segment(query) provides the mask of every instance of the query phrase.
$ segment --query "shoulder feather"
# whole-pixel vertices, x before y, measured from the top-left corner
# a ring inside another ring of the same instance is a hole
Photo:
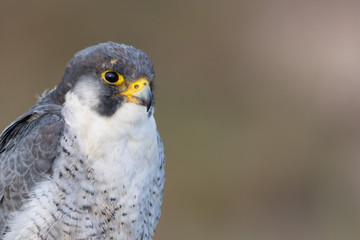
[[[6,225],[11,212],[19,209],[28,198],[33,187],[47,175],[51,173],[52,165],[58,153],[58,148],[62,134],[64,125],[64,121],[58,108],[60,107],[53,106],[47,107],[43,106],[40,108],[31,110],[17,119],[4,130],[0,137],[0,240],[6,229]]]

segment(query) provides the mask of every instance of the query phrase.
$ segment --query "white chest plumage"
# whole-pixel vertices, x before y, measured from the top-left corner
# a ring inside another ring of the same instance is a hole
[[[114,115],[110,117],[100,116],[89,107],[82,104],[81,98],[70,92],[67,97],[62,113],[67,124],[61,144],[60,155],[55,161],[53,168],[53,178],[40,184],[30,202],[15,218],[14,223],[20,230],[10,232],[5,239],[12,239],[15,235],[22,239],[151,239],[160,216],[161,202],[164,181],[163,154],[161,143],[158,138],[155,121],[152,115],[148,116],[145,107],[125,102]]]

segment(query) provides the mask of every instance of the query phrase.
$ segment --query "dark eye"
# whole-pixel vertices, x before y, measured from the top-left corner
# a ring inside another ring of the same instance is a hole
[[[107,70],[101,74],[103,79],[108,83],[110,84],[117,85],[121,84],[124,80],[123,76],[122,75],[118,73],[113,71]]]
[[[108,72],[105,74],[105,78],[108,82],[113,83],[117,82],[119,79],[118,75],[114,72]]]

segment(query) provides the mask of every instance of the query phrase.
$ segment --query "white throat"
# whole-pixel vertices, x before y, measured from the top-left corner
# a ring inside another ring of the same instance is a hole
[[[113,115],[109,117],[100,115],[89,106],[85,105],[79,97],[73,92],[68,92],[66,96],[62,113],[67,124],[72,134],[76,136],[81,152],[86,155],[95,162],[100,159],[103,162],[107,162],[109,166],[113,165],[114,161],[122,161],[114,158],[134,159],[136,161],[144,161],[144,156],[137,156],[138,152],[145,152],[143,148],[146,147],[150,148],[153,144],[157,142],[157,135],[156,124],[153,115],[149,116],[144,106],[140,106],[133,103],[123,103]]]

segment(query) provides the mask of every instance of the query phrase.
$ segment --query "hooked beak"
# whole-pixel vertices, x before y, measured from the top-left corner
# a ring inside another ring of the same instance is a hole
[[[140,79],[130,83],[126,91],[125,91],[119,94],[126,96],[127,100],[136,104],[146,106],[148,112],[150,108],[152,103],[152,95],[150,87],[148,80],[144,78],[140,78]]]

